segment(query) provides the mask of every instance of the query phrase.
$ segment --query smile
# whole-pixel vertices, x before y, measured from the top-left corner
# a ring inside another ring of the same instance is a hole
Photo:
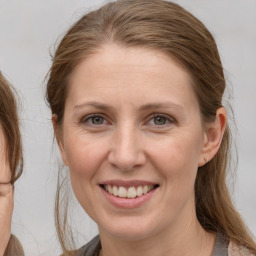
[[[109,203],[115,207],[126,209],[134,209],[140,207],[149,202],[151,198],[155,195],[157,191],[160,186],[151,182],[139,180],[128,181],[120,180],[109,180],[99,184],[102,192],[105,197]]]
[[[139,197],[146,194],[150,192],[157,187],[159,186],[157,185],[143,185],[126,187],[122,186],[111,185],[107,184],[108,185],[102,185],[102,188],[110,194],[116,197],[132,199]]]

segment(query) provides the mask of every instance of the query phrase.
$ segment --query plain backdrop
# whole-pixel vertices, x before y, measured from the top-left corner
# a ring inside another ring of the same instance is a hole
[[[54,199],[56,188],[57,166],[56,161],[58,154],[53,142],[53,134],[50,120],[51,116],[44,99],[45,87],[44,79],[51,64],[50,53],[54,51],[55,42],[61,38],[66,30],[80,17],[85,13],[100,6],[104,2],[99,0],[46,0],[42,1],[28,0],[0,0],[0,69],[10,82],[17,88],[22,104],[21,109],[22,131],[24,148],[25,168],[22,178],[17,182],[15,194],[15,206],[12,230],[20,239],[28,256],[48,256],[61,254],[57,240],[54,224]],[[256,0],[182,0],[177,2],[190,11],[204,23],[214,35],[218,45],[228,83],[229,91],[226,95],[231,96],[238,130],[235,134],[239,158],[236,186],[233,195],[236,205],[252,232],[256,234],[256,115],[256,14]],[[97,233],[96,225],[81,211],[80,206],[74,206],[74,226],[78,233],[78,245],[85,243]]]

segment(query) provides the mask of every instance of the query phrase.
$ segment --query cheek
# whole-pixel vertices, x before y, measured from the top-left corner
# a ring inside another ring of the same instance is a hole
[[[77,139],[73,137],[66,145],[65,150],[66,158],[70,169],[71,175],[76,176],[85,176],[93,176],[96,172],[105,156],[106,149],[102,144],[100,147],[98,143],[97,143],[82,139]]]
[[[71,136],[70,138],[66,138],[65,145],[65,153],[70,173],[70,178],[73,191],[77,199],[85,210],[90,214],[92,209],[94,208],[91,199],[93,197],[93,193],[94,189],[97,184],[97,176],[105,157],[107,149],[103,141],[99,146],[99,143],[94,142],[88,138],[81,136]]]
[[[198,165],[198,161],[200,156],[200,147],[198,143],[199,136],[193,137],[188,136],[181,139],[178,135],[168,140],[167,139],[159,144],[159,146],[155,146],[151,148],[151,155],[155,154],[154,155],[153,159],[155,167],[158,169],[162,176],[166,178],[166,182],[172,184],[172,186],[180,186],[181,182],[185,187],[187,185],[192,186],[197,172]]]

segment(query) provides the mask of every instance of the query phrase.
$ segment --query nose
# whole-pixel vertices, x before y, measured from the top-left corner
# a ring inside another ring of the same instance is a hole
[[[133,170],[145,164],[146,158],[143,148],[143,143],[140,132],[134,127],[128,125],[119,128],[114,132],[113,137],[110,153],[109,151],[108,159],[109,163],[117,168],[122,171],[126,171]]]

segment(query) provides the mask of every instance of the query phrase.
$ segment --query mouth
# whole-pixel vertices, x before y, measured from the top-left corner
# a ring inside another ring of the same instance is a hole
[[[122,186],[107,184],[101,184],[100,186],[108,193],[116,197],[121,198],[132,199],[140,197],[149,193],[154,190],[158,188],[159,186],[158,184],[152,185],[143,185],[131,186],[125,187],[127,186]]]

